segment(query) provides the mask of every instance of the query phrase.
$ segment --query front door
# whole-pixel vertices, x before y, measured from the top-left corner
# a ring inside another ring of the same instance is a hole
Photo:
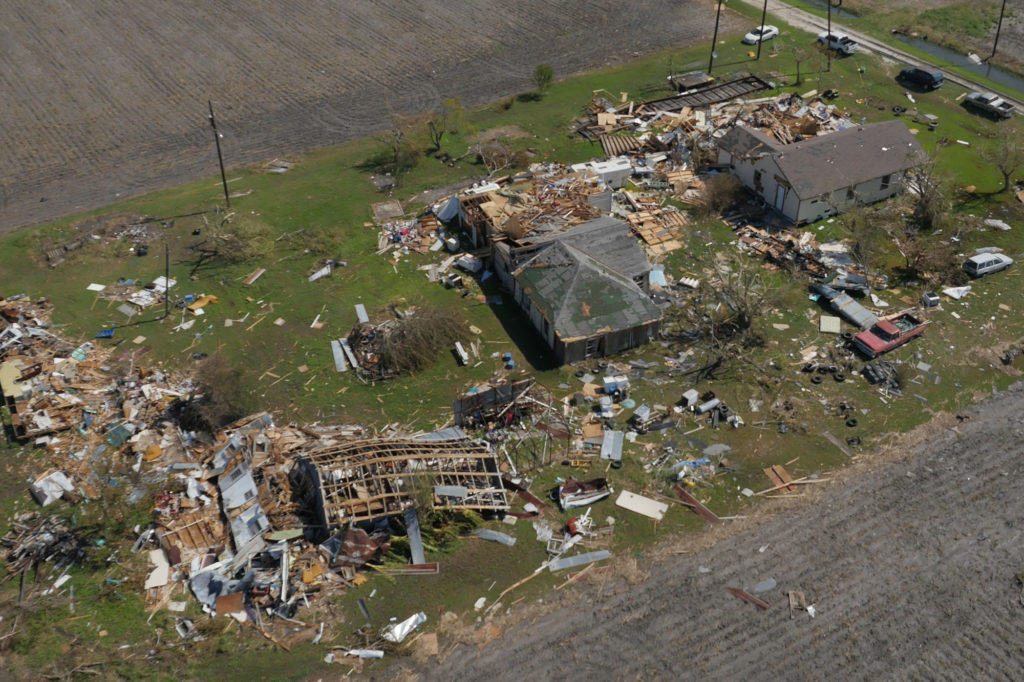
[[[780,184],[781,185],[777,185],[776,194],[774,205],[775,209],[781,212],[784,204],[786,191],[786,187]]]

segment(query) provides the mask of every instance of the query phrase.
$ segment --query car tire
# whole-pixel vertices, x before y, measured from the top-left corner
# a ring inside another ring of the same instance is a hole
[[[811,377],[811,383],[814,384],[821,384],[823,380],[823,379],[822,375],[818,374],[817,374]]]
[[[855,418],[851,417],[845,421],[846,426],[852,428],[857,426],[859,421]]]

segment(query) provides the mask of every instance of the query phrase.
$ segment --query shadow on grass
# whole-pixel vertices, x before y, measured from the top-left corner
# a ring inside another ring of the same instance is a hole
[[[527,93],[522,93],[516,96],[517,101],[526,103],[529,102],[540,102],[543,98],[543,94],[538,92],[525,92]]]
[[[379,149],[363,160],[356,163],[353,167],[358,171],[366,173],[375,173],[382,174],[395,171],[395,167],[393,154],[389,150]]]
[[[554,352],[544,342],[539,333],[532,325],[528,317],[519,307],[512,296],[503,290],[493,277],[481,284],[482,293],[489,297],[501,295],[502,305],[489,305],[491,310],[507,335],[521,353],[525,362],[535,371],[540,372],[550,371],[556,368]]]

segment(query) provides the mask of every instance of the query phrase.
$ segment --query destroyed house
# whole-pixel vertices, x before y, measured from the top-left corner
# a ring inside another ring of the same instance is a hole
[[[427,496],[435,508],[441,508],[497,512],[507,510],[509,506],[498,468],[497,457],[485,442],[468,438],[458,432],[442,432],[436,440],[428,437],[399,439],[359,439],[311,451],[299,458],[291,472],[293,490],[323,529],[344,528],[351,524],[399,514],[414,505],[414,498]]]
[[[847,207],[872,203],[892,197],[902,189],[906,171],[919,164],[924,157],[923,150],[902,121],[892,121],[854,126],[829,134],[785,144],[759,130],[745,126],[733,126],[718,140],[720,165],[727,166],[741,182],[796,225],[809,223],[840,212]]]
[[[491,244],[495,272],[554,353],[557,364],[575,363],[588,358],[609,356],[650,342],[659,332],[662,314],[648,295],[650,264],[625,223],[607,216],[566,228],[550,225],[547,230],[539,229],[520,239],[504,238]]]

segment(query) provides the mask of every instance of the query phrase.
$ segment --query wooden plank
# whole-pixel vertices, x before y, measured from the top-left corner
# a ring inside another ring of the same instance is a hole
[[[769,608],[769,604],[745,591],[737,588],[729,587],[728,591],[735,596],[754,605],[763,610],[767,610]]]
[[[827,439],[848,457],[852,457],[853,455],[851,451],[837,438],[829,432],[827,431],[822,434]]]
[[[718,523],[722,520],[707,508],[700,501],[687,491],[681,485],[677,484],[672,487],[677,495],[683,502],[689,506],[699,515],[710,523]]]
[[[793,480],[792,476],[788,473],[782,465],[774,465],[762,470],[776,488],[783,493],[790,493],[796,490],[795,486],[789,485]]]

